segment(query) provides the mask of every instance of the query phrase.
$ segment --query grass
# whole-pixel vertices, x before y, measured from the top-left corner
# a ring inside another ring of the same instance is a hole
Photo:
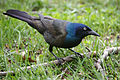
[[[120,7],[119,5],[120,1],[118,0],[75,0],[40,0],[0,0],[0,53],[0,71],[7,71],[11,70],[15,71],[15,75],[8,74],[5,76],[0,76],[0,79],[12,80],[13,79],[17,80],[19,79],[23,80],[25,79],[40,80],[48,79],[52,80],[56,79],[57,80],[61,79],[59,75],[63,73],[63,74],[63,78],[68,79],[66,80],[72,79],[76,80],[81,79],[99,79],[97,80],[103,79],[107,79],[107,78],[111,80],[114,79],[120,79],[120,54],[116,55],[110,55],[107,60],[102,63],[102,64],[105,68],[105,76],[102,76],[102,73],[96,70],[94,66],[94,61],[93,57],[88,58],[86,57],[83,59],[75,58],[77,59],[73,61],[65,64],[61,66],[57,66],[53,67],[53,65],[52,65],[48,67],[41,66],[35,69],[20,71],[22,72],[18,72],[17,69],[21,69],[19,68],[30,65],[35,64],[37,63],[29,62],[27,58],[26,57],[25,62],[20,55],[19,57],[16,52],[17,51],[19,52],[24,50],[28,50],[28,51],[25,56],[29,58],[29,52],[31,51],[32,56],[30,57],[34,60],[36,60],[36,55],[38,63],[36,64],[47,62],[49,62],[56,59],[53,56],[48,50],[49,45],[45,42],[44,38],[35,30],[23,22],[9,17],[4,16],[2,13],[9,9],[16,9],[20,10],[25,11],[32,15],[38,16],[35,12],[35,15],[32,10],[39,12],[42,12],[43,15],[48,15],[55,18],[68,21],[86,24],[87,25],[100,34],[101,37],[99,38],[93,36],[89,36],[84,39],[81,44],[74,48],[75,51],[82,53],[86,53],[88,52],[85,48],[86,46],[97,53],[99,55],[95,57],[97,59],[103,52],[105,48],[110,47],[116,47],[120,46],[120,38],[116,38],[120,35]],[[59,53],[54,47],[54,52],[57,56],[62,57],[74,54],[68,50],[64,49],[59,50]],[[40,50],[43,52],[37,56],[37,54],[33,52]],[[64,73],[62,71],[66,68],[68,68],[67,72]],[[10,60],[11,62],[8,61]]]

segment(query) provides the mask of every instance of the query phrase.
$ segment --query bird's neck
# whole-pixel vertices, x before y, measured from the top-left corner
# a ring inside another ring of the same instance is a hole
[[[83,40],[82,39],[68,35],[67,35],[64,41],[63,46],[69,48],[71,48],[77,46],[79,44],[81,44],[79,43]]]
[[[66,37],[62,46],[69,48],[77,46],[81,41],[83,39],[77,36],[76,35],[76,31],[74,25],[71,24],[73,23],[68,23],[66,27],[66,31],[67,33]]]

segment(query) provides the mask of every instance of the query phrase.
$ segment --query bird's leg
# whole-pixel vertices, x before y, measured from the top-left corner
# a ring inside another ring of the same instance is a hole
[[[53,50],[53,46],[51,46],[50,45],[49,50],[53,55],[59,62],[60,63],[61,63],[61,59],[56,56],[52,51]],[[63,59],[62,58],[62,60],[63,60]]]
[[[76,56],[80,56],[81,58],[85,57],[83,55],[69,48],[68,49],[73,52],[74,52]]]

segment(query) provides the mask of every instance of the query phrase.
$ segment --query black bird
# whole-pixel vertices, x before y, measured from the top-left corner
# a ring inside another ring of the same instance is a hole
[[[2,13],[5,15],[11,16],[11,17],[19,19],[26,22],[32,27],[38,31],[39,33],[43,35],[45,40],[50,46],[49,45],[49,50],[55,57],[60,63],[60,58],[57,57],[52,51],[52,49],[54,46],[60,48],[67,48],[72,51],[76,53],[74,54],[79,54],[80,56],[80,54],[76,52],[69,48],[71,48],[77,46],[81,42],[83,38],[89,35],[91,35],[100,36],[100,35],[87,26],[83,24],[79,23],[74,23],[63,20],[56,19],[51,17],[41,15],[40,13],[39,16],[40,17],[34,17],[29,15],[25,12],[17,10],[11,9],[9,10],[7,10],[6,13]]]

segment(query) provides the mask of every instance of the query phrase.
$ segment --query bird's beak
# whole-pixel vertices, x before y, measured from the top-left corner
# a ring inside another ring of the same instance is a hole
[[[92,30],[93,31],[89,31],[88,34],[91,35],[99,36],[100,38],[100,35],[96,32]]]

